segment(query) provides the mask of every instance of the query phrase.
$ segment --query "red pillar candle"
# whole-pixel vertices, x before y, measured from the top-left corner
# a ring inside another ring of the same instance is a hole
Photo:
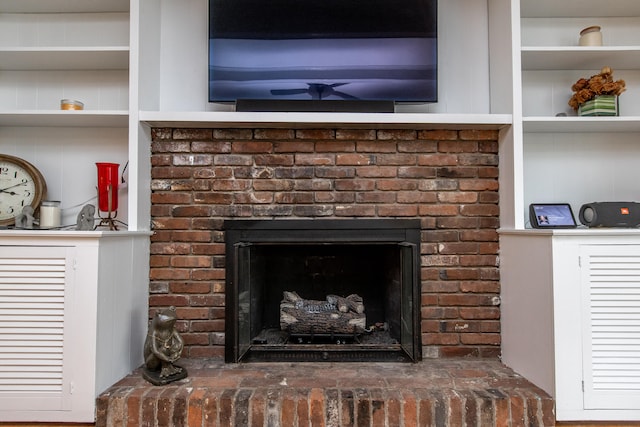
[[[98,202],[99,210],[105,212],[113,212],[117,210],[118,206],[118,174],[119,164],[115,163],[96,163],[98,179]]]

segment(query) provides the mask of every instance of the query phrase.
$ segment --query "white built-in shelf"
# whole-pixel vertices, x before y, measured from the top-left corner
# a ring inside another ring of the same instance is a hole
[[[553,46],[534,47],[526,46],[521,48],[522,70],[575,70],[599,68],[604,64],[616,69],[640,69],[640,46],[605,46],[593,47],[563,46],[559,47]]]
[[[559,17],[624,17],[640,15],[640,1],[636,0],[603,0],[598,2],[594,2],[582,0],[536,0],[532,1],[520,2],[521,6],[521,17],[528,17],[552,18]]]
[[[129,0],[0,0],[0,11],[3,13],[72,13],[95,12],[129,12]]]
[[[128,111],[122,110],[105,110],[101,111],[91,110],[53,110],[49,111],[37,110],[24,110],[20,111],[0,111],[0,126],[30,127],[30,126],[53,127],[127,127],[129,118]]]
[[[125,46],[109,46],[96,48],[80,47],[30,47],[0,48],[0,70],[88,70],[127,69],[129,65],[129,48]]]
[[[536,229],[530,228],[524,229],[500,228],[497,232],[502,235],[534,235],[541,236],[545,235],[552,236],[574,236],[578,235],[593,236],[623,236],[640,234],[640,228],[606,227],[600,228],[598,227],[590,228],[580,225],[576,228],[568,229]]]
[[[524,132],[531,133],[582,133],[586,132],[591,133],[611,133],[640,132],[640,116],[594,117],[582,117],[574,116],[564,117],[530,116],[523,118],[523,126]]]
[[[323,128],[337,126],[345,128],[382,128],[459,129],[499,129],[512,123],[512,114],[442,114],[420,113],[341,113],[309,112],[175,112],[141,111],[139,117],[140,121],[154,127],[212,128],[217,127],[229,128],[234,127],[244,128],[258,126],[270,127],[307,128]]]
[[[148,231],[138,231],[120,230],[114,231],[106,229],[99,229],[87,231],[80,231],[72,229],[50,230],[41,230],[37,229],[29,230],[20,230],[16,229],[0,228],[0,236],[6,244],[6,240],[13,238],[36,238],[44,240],[47,239],[84,239],[107,238],[112,237],[119,238],[125,236],[153,235]]]

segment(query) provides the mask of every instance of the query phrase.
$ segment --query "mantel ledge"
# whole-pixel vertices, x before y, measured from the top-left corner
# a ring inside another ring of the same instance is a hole
[[[604,227],[589,228],[584,226],[580,226],[572,229],[530,229],[500,228],[497,232],[501,235],[519,235],[533,237],[542,237],[546,236],[550,237],[563,236],[576,236],[599,237],[615,237],[632,238],[636,239],[640,238],[640,228]]]
[[[153,127],[202,128],[250,128],[254,127],[283,128],[367,128],[390,129],[446,129],[457,130],[474,129],[478,130],[493,129],[500,129],[512,124],[512,114],[451,114],[429,113],[351,113],[311,112],[248,112],[212,111],[207,112],[197,111],[192,112],[184,111],[177,112],[139,111],[139,121]]]
[[[53,239],[85,239],[89,240],[93,239],[116,238],[137,238],[142,237],[147,238],[152,235],[152,232],[143,230],[138,231],[122,230],[124,231],[101,230],[84,231],[66,230],[10,229],[0,229],[0,237],[5,243],[12,239],[35,239],[41,242]]]

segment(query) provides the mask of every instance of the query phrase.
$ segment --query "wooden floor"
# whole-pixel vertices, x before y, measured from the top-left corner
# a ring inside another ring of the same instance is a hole
[[[627,422],[623,423],[617,422],[606,423],[600,422],[583,422],[579,423],[571,422],[558,422],[555,426],[564,427],[635,427],[640,426],[640,422]]]
[[[86,424],[88,423],[6,423],[0,422],[0,427],[93,427],[96,425],[92,423]]]
[[[563,422],[555,424],[559,427],[640,427],[640,422],[627,422],[623,423],[615,422],[610,423],[596,422],[584,422],[580,423],[572,422]],[[64,424],[56,423],[4,423],[0,422],[0,427],[94,427],[96,424],[88,424],[84,423],[80,424],[76,423],[68,423]]]
[[[573,422],[558,422],[555,426],[562,427],[635,427],[640,426],[640,422],[627,422],[623,423],[617,422],[606,423],[600,422],[583,422],[579,423]]]

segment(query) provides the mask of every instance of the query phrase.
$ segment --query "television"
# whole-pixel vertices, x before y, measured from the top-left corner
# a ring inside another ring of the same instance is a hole
[[[241,100],[284,101],[339,101],[431,103],[437,101],[437,0],[209,0],[209,102],[237,102]]]

